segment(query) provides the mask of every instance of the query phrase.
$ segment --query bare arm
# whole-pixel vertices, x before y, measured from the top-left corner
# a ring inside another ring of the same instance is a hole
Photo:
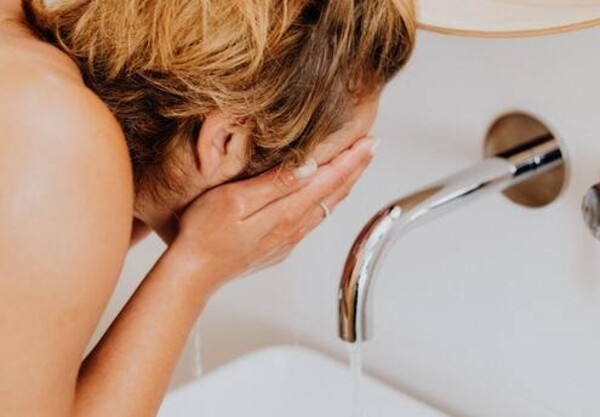
[[[100,342],[83,363],[78,380],[74,416],[81,417],[104,416],[151,416],[155,414],[163,397],[172,373],[189,332],[208,297],[209,293],[198,287],[198,280],[191,270],[187,270],[164,253]]]

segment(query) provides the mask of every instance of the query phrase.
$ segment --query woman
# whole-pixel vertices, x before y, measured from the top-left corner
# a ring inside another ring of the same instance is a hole
[[[399,0],[334,0],[327,2],[303,0],[66,0],[46,8],[37,0],[0,0],[0,117],[1,135],[0,174],[0,415],[15,417],[151,416],[156,413],[187,335],[210,295],[224,282],[281,261],[348,193],[370,161],[376,142],[369,134],[381,88],[409,58],[415,36],[412,3]],[[95,349],[82,361],[84,349],[118,279],[127,249],[149,229],[155,230],[169,246]]]

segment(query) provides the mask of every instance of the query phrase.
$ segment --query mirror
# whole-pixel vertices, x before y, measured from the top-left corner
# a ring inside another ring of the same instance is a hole
[[[508,37],[529,36],[562,32],[586,28],[600,24],[600,0],[417,0],[420,8],[419,24],[422,29],[444,33],[458,35],[488,37]]]

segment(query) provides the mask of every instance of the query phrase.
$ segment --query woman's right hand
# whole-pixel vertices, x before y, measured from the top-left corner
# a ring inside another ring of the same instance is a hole
[[[299,170],[289,171],[275,169],[250,179],[218,187],[200,196],[187,207],[180,217],[179,233],[167,251],[169,255],[196,271],[202,288],[209,292],[216,290],[220,285],[234,277],[243,276],[283,260],[301,240],[324,219],[324,211],[319,205],[322,201],[332,211],[348,194],[372,159],[372,153],[377,140],[372,137],[364,137],[319,168],[313,160]]]

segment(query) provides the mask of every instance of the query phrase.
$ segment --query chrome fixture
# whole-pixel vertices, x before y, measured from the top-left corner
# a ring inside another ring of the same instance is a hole
[[[364,227],[358,236],[347,258],[340,284],[338,304],[339,335],[341,339],[351,343],[368,340],[372,334],[372,296],[370,292],[381,261],[397,239],[416,226],[489,193],[501,191],[514,202],[531,207],[538,207],[548,204],[558,196],[564,184],[566,175],[564,156],[554,135],[538,120],[524,113],[511,113],[502,116],[493,123],[486,136],[484,151],[486,157],[482,162],[417,191],[388,205],[375,214]]]

